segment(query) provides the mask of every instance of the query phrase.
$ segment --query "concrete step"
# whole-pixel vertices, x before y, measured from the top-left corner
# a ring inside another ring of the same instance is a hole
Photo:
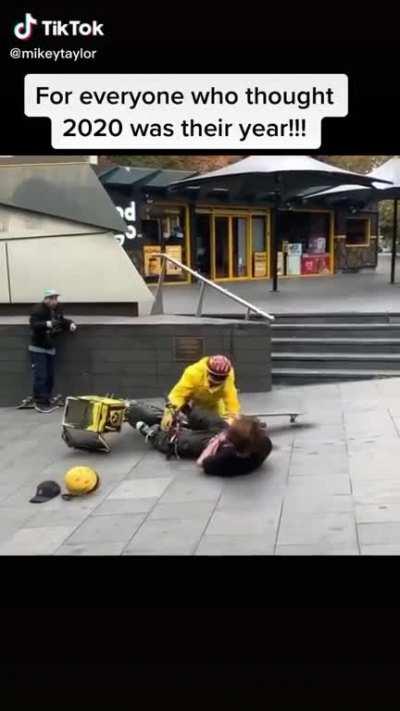
[[[313,312],[291,313],[277,313],[267,308],[262,309],[272,314],[275,318],[274,324],[321,324],[325,325],[334,324],[358,324],[362,325],[375,324],[400,324],[400,312]],[[204,313],[203,317],[243,319],[247,316],[244,309],[240,311],[228,313]],[[255,314],[250,315],[251,320],[257,320],[262,318]]]
[[[329,354],[352,353],[368,354],[391,353],[400,354],[400,338],[308,338],[295,337],[283,338],[272,337],[272,348],[275,353],[281,353],[285,352],[296,353],[320,353]]]
[[[348,338],[352,337],[357,338],[400,338],[400,324],[381,324],[377,323],[363,324],[356,323],[346,324],[335,323],[329,324],[313,324],[309,323],[287,324],[282,324],[273,322],[271,329],[272,338],[290,338],[294,337],[303,338]]]
[[[325,383],[332,382],[358,381],[376,379],[400,377],[400,369],[398,372],[389,370],[372,371],[368,370],[343,370],[339,368],[335,370],[306,369],[298,368],[282,368],[274,367],[272,370],[272,381],[273,385],[296,385],[313,384],[321,382]]]
[[[343,370],[386,371],[396,371],[400,374],[400,354],[395,354],[344,353],[333,354],[329,353],[306,353],[284,352],[272,352],[271,356],[273,369],[278,369],[288,367],[297,367],[304,369],[333,370],[338,369]]]
[[[400,313],[383,313],[373,312],[369,313],[353,312],[303,312],[301,313],[290,313],[284,314],[274,313],[275,319],[275,323],[284,324],[298,324],[302,323],[313,324],[349,323],[368,324],[373,323],[386,324],[394,322],[400,323]]]

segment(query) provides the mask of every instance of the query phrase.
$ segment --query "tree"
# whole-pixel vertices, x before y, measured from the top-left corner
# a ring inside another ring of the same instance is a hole
[[[220,168],[230,163],[240,159],[240,156],[210,155],[159,155],[125,155],[99,156],[99,163],[105,165],[111,163],[119,165],[149,167],[190,171],[202,173]]]

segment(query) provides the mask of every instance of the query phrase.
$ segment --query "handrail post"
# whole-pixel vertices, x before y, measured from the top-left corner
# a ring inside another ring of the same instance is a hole
[[[201,285],[199,299],[197,308],[196,312],[196,316],[199,317],[201,316],[206,287],[208,285],[204,282],[202,282]]]
[[[162,290],[166,272],[166,259],[160,254],[160,259],[162,262],[159,277],[156,295],[151,311],[151,315],[163,315],[164,313],[163,294]]]
[[[251,311],[250,307],[248,307],[245,315],[245,320],[249,320],[250,319],[250,315]]]
[[[197,311],[201,314],[205,288],[209,286],[220,293],[247,308],[247,319],[252,312],[270,321],[274,321],[276,317],[267,313],[238,296],[230,292],[219,285],[203,276],[186,265],[163,253],[155,255],[163,260],[163,265],[160,274],[157,291],[151,314],[158,314],[163,313],[162,288],[166,271],[166,262],[167,260],[184,271],[193,276],[197,280],[202,282],[202,287],[200,295],[200,299]]]

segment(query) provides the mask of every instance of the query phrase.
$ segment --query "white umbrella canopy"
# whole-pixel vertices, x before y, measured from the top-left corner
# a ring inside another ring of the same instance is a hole
[[[369,172],[367,176],[374,181],[369,187],[360,185],[352,185],[348,184],[335,187],[327,190],[308,193],[301,194],[308,199],[320,197],[326,198],[331,204],[341,202],[354,202],[362,204],[366,204],[372,201],[378,201],[394,199],[400,199],[400,158],[393,157],[374,170]],[[388,181],[386,183],[376,182],[380,180]]]
[[[195,189],[200,193],[213,187],[218,188],[225,188],[234,194],[252,193],[258,197],[272,195],[275,202],[283,203],[294,196],[309,190],[321,191],[331,186],[343,185],[343,183],[370,186],[374,181],[370,176],[361,174],[336,167],[308,156],[296,155],[283,156],[251,156],[217,170],[191,177],[182,181],[171,183],[170,190]],[[388,179],[376,177],[375,181],[381,181],[385,184],[391,183]]]

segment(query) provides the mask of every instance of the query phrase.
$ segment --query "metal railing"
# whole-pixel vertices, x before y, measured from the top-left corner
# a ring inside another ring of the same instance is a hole
[[[167,260],[192,276],[201,283],[199,300],[196,311],[196,316],[201,316],[205,293],[208,286],[234,301],[247,308],[245,319],[249,319],[252,312],[270,321],[274,321],[274,316],[265,312],[257,307],[213,282],[177,260],[164,253],[158,253],[153,256],[162,259],[162,262],[157,289],[155,300],[152,308],[151,315],[157,315],[164,314],[163,295],[162,289],[165,277]]]

